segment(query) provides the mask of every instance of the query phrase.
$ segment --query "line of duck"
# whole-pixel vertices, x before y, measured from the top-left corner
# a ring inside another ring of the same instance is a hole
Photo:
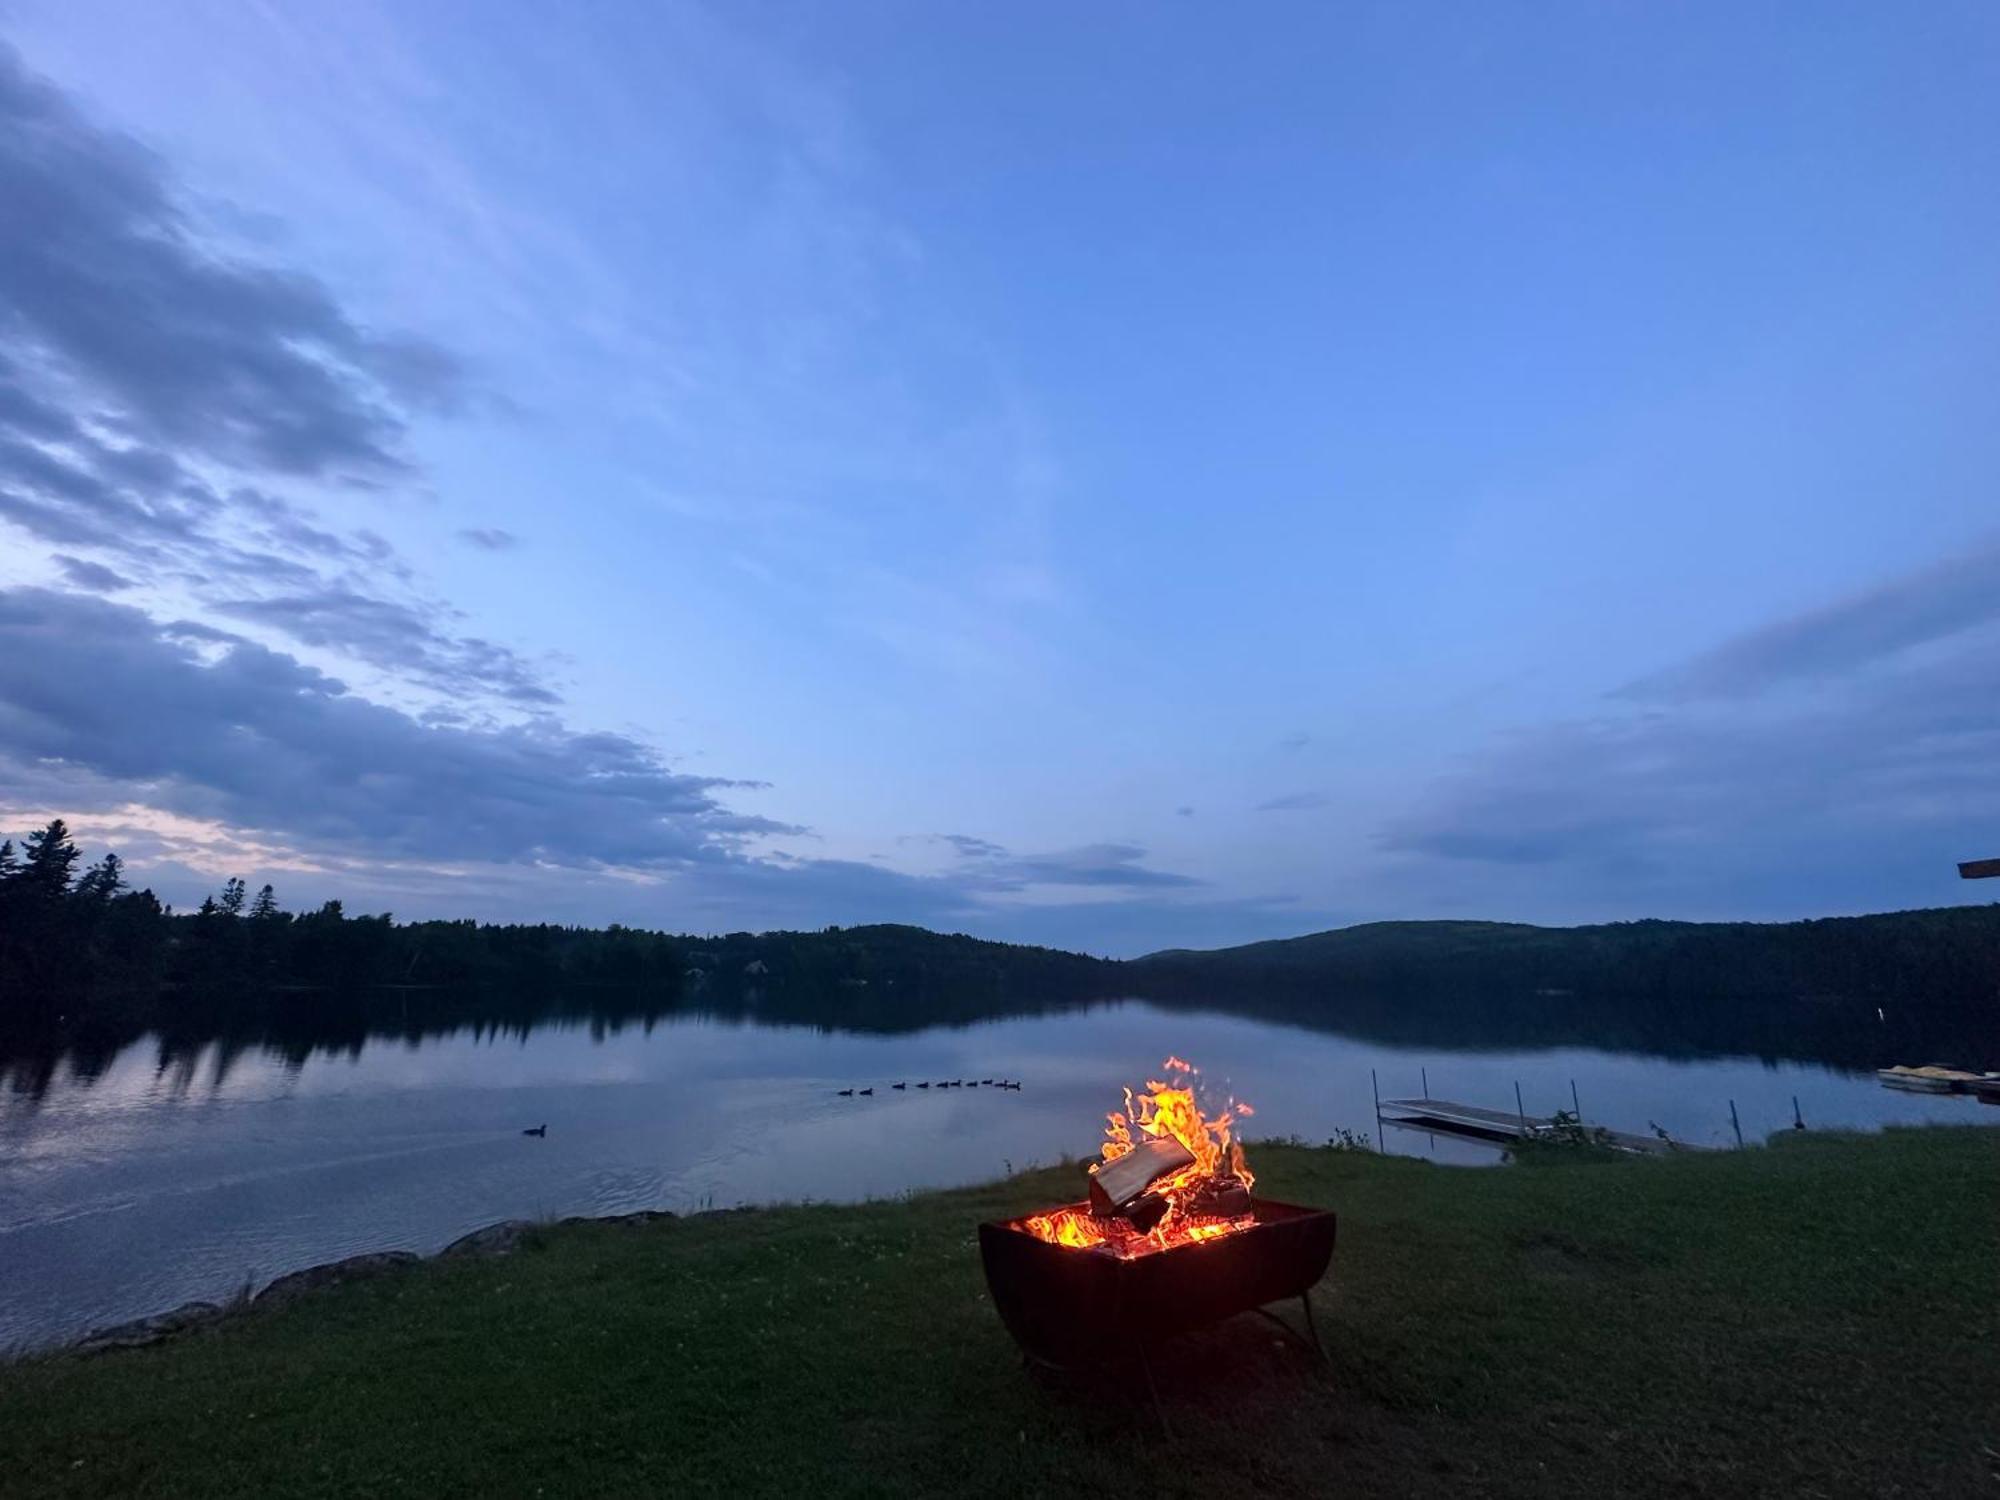
[[[1001,1090],[1020,1091],[1023,1085],[1018,1081],[988,1078],[977,1080],[957,1079],[946,1081],[918,1081],[913,1086],[919,1090],[973,1087],[988,1087]],[[849,1088],[836,1091],[839,1097],[870,1097],[876,1090],[871,1086],[866,1088]],[[891,1089],[900,1091],[912,1086],[906,1081],[900,1081],[890,1085]]]

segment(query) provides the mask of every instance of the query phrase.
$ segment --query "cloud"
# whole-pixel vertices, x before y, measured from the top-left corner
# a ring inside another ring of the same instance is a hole
[[[519,537],[501,528],[461,528],[456,534],[459,540],[478,549],[496,552],[510,550],[519,545]]]
[[[0,249],[7,341],[19,362],[90,397],[90,418],[129,440],[171,450],[193,450],[233,467],[297,475],[379,475],[403,470],[401,403],[448,408],[463,398],[462,375],[451,355],[422,341],[363,329],[313,277],[230,260],[205,241],[173,195],[163,163],[143,146],[86,122],[53,86],[27,72],[14,52],[0,49],[0,200],[9,203]],[[47,423],[45,403],[30,417]]]
[[[1283,795],[1269,799],[1256,805],[1253,811],[1262,812],[1278,812],[1314,810],[1326,806],[1328,799],[1322,794],[1308,791]]]
[[[411,412],[455,410],[467,397],[464,375],[451,355],[418,339],[364,328],[318,280],[295,271],[248,263],[224,253],[181,206],[164,163],[138,144],[90,123],[2,46],[0,53],[0,303],[0,520],[63,552],[65,575],[85,588],[168,586],[236,619],[456,697],[487,694],[518,708],[558,701],[536,670],[510,649],[459,631],[448,608],[409,591],[412,573],[383,538],[364,528],[332,529],[269,485],[299,480],[337,489],[394,480],[414,472],[405,446]],[[506,532],[476,531],[484,546],[507,545]]]
[[[387,905],[407,915],[466,913],[598,922],[611,918],[691,929],[897,920],[1030,937],[1057,931],[1097,951],[1135,951],[1188,931],[1223,931],[1230,916],[1271,904],[1145,902],[1139,896],[1197,887],[1191,877],[1144,868],[1142,847],[1110,842],[1023,856],[966,835],[946,840],[966,850],[965,866],[941,876],[910,875],[858,862],[755,852],[773,837],[803,831],[727,807],[722,797],[748,784],[676,772],[652,749],[622,735],[571,731],[544,717],[524,725],[474,726],[426,721],[355,696],[336,680],[268,647],[195,622],[159,622],[133,607],[48,589],[0,590],[0,779],[18,823],[59,811],[133,855],[134,877],[155,881],[170,899],[191,900],[224,869],[283,879],[294,900],[341,895],[357,908]],[[1105,892],[1111,927],[1016,898],[1038,887]]]
[[[1099,843],[1043,853],[1016,854],[990,841],[959,834],[939,835],[971,868],[961,868],[953,877],[972,889],[988,892],[1013,892],[1036,886],[1121,889],[1165,889],[1197,886],[1203,882],[1184,875],[1150,869],[1138,863],[1148,854],[1144,847],[1123,843]]]
[[[1504,871],[1533,864],[1549,887],[1590,899],[1613,883],[1630,900],[1680,900],[1697,893],[1710,910],[1797,911],[1806,892],[1820,908],[1907,903],[1912,890],[1948,891],[1951,860],[2000,836],[2000,693],[2000,619],[1961,589],[1946,606],[1931,584],[1978,577],[1990,555],[1976,552],[1836,606],[1746,634],[1627,694],[1619,711],[1532,728],[1496,743],[1435,786],[1424,802],[1382,831],[1383,848],[1419,858]]]
[[[1905,575],[1854,596],[1747,633],[1674,669],[1641,679],[1621,689],[1617,695],[1641,703],[1679,703],[1705,698],[1746,698],[1786,682],[1837,677],[1893,654],[1917,648],[2000,619],[2000,545],[1987,545]]]
[[[94,562],[59,553],[52,556],[52,560],[59,565],[66,581],[78,587],[100,593],[113,592],[133,588],[133,583],[109,568]]]
[[[0,593],[0,756],[20,767],[60,767],[166,811],[286,839],[295,846],[405,861],[614,865],[641,869],[730,860],[749,836],[794,831],[766,819],[733,813],[716,796],[737,782],[675,773],[650,748],[622,735],[570,731],[546,719],[497,728],[431,723],[351,695],[338,681],[260,645],[199,624],[157,622],[137,609],[76,595],[21,588]]]
[[[342,588],[328,588],[309,593],[216,603],[215,612],[234,619],[273,627],[306,645],[340,648],[365,661],[449,694],[477,686],[518,705],[553,705],[560,701],[526,662],[508,648],[474,637],[458,637],[439,630],[423,609]]]

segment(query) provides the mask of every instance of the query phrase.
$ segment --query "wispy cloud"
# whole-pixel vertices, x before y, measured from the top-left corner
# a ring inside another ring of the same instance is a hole
[[[572,731],[548,720],[488,727],[430,723],[350,694],[342,683],[263,646],[199,624],[157,621],[138,609],[76,595],[26,589],[0,593],[0,759],[18,766],[57,765],[94,775],[118,804],[140,798],[164,810],[288,840],[294,847],[373,855],[383,859],[651,867],[728,859],[748,837],[794,831],[769,820],[729,811],[717,795],[740,782],[676,773],[653,750],[621,735]]]
[[[1885,658],[1953,637],[2000,619],[2000,544],[1989,544],[1891,580],[1856,595],[1744,634],[1675,668],[1639,680],[1620,690],[1618,696],[1640,703],[1682,703],[1711,698],[1748,698],[1788,683],[1835,678],[1855,672]]]
[[[243,261],[221,251],[181,202],[165,163],[137,143],[92,123],[0,46],[0,197],[11,205],[0,227],[0,521],[63,553],[51,556],[71,585],[106,592],[148,587],[198,601],[230,617],[458,696],[490,694],[505,704],[546,705],[557,700],[536,669],[508,647],[459,632],[447,607],[410,590],[412,574],[385,540],[365,528],[332,529],[269,486],[304,481],[322,489],[399,483],[414,472],[406,441],[411,414],[456,410],[469,391],[457,359],[424,340],[364,328],[317,279],[292,269]]]
[[[1328,799],[1324,794],[1310,791],[1302,791],[1273,797],[1255,805],[1256,812],[1285,812],[1314,810],[1327,805]]]
[[[1130,843],[1105,842],[1040,853],[1019,854],[986,840],[955,834],[939,836],[965,861],[953,877],[986,892],[1019,891],[1034,887],[1084,887],[1125,890],[1188,888],[1203,883],[1191,877],[1143,866],[1148,850]]]
[[[1823,903],[1866,904],[1941,881],[1957,854],[2000,825],[2000,694],[2000,612],[1974,583],[1994,576],[1995,554],[1979,550],[1884,585],[1866,595],[1741,636],[1622,693],[1618,711],[1524,730],[1497,742],[1438,783],[1424,802],[1384,830],[1382,845],[1391,852],[1498,869],[1537,866],[1551,889],[1580,893],[1611,882],[1631,900],[1670,899],[1696,891],[1755,910],[1783,909],[1808,889]]]

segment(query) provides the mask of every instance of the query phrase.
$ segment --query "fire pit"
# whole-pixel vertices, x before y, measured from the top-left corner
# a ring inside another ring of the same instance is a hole
[[[1084,1202],[978,1227],[982,1261],[995,1308],[1025,1354],[1048,1365],[1072,1367],[1118,1359],[1145,1359],[1149,1345],[1292,1296],[1301,1298],[1314,1349],[1319,1345],[1308,1293],[1330,1265],[1337,1224],[1333,1213],[1255,1197],[1241,1145],[1231,1138],[1234,1121],[1253,1112],[1232,1100],[1217,1114],[1206,1117],[1196,1099],[1195,1068],[1169,1057],[1166,1081],[1153,1081],[1142,1094],[1126,1089],[1126,1110],[1109,1115],[1102,1161],[1091,1169],[1091,1196]]]

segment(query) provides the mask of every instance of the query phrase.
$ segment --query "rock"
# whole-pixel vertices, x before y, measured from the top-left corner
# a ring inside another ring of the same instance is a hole
[[[439,1252],[441,1257],[494,1256],[508,1254],[518,1248],[522,1236],[534,1227],[532,1221],[511,1218],[475,1230],[453,1241]]]
[[[89,1331],[74,1347],[75,1353],[94,1354],[116,1349],[141,1347],[159,1342],[222,1317],[224,1309],[212,1302],[192,1301],[167,1312]]]
[[[310,1291],[376,1275],[416,1263],[420,1258],[407,1250],[368,1253],[304,1269],[276,1279],[256,1295],[254,1302],[260,1306],[285,1304]]]
[[[679,1217],[675,1212],[662,1210],[642,1210],[624,1214],[605,1216],[578,1215],[565,1217],[557,1222],[563,1227],[582,1224],[635,1226],[665,1220],[673,1220]]]

